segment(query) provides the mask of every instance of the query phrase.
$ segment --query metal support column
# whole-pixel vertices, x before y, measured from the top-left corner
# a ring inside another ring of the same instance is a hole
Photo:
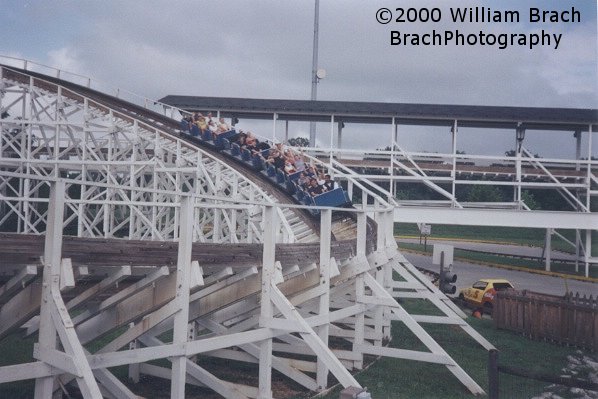
[[[334,142],[333,144],[334,136],[334,125],[335,119],[334,115],[331,115],[330,126],[330,139],[329,162],[329,166],[331,170],[333,167],[333,152]]]
[[[589,271],[590,259],[592,252],[592,230],[587,229],[589,230],[586,230],[586,234],[585,257],[584,262],[585,260],[585,277],[589,277]]]
[[[394,175],[394,163],[396,156],[395,148],[398,147],[398,125],[394,116],[392,119],[393,130],[392,134],[393,134],[392,138],[391,149],[391,157],[390,161],[391,165],[391,176]],[[391,180],[392,184],[392,189],[388,191],[396,198],[398,189],[397,191],[398,182],[394,182],[394,180]]]
[[[279,114],[275,113],[273,115],[273,124],[272,141],[274,143],[276,143],[276,125],[278,117],[278,115]]]
[[[592,173],[591,169],[592,153],[592,137],[593,135],[591,123],[588,127],[588,143],[587,166],[587,181],[588,183],[586,191],[586,207],[589,211],[591,209],[590,205],[591,197],[591,183]],[[591,238],[592,234],[592,230],[587,229],[586,232],[585,259],[585,276],[589,278],[589,271],[590,259],[592,256],[592,242]]]
[[[521,185],[522,175],[521,171],[522,165],[521,155],[522,149],[522,144],[525,137],[525,128],[520,126],[520,124],[517,125],[516,132],[515,152],[516,158],[516,185],[514,188],[514,200],[517,204],[517,209],[521,209]]]
[[[456,199],[456,186],[455,179],[456,181],[457,151],[457,135],[458,123],[455,119],[451,131],[451,140],[452,162],[452,169],[451,173],[452,183],[452,191],[451,191],[453,198],[453,202],[451,206],[455,207]]]
[[[579,229],[575,229],[575,273],[579,272],[579,264],[581,244],[581,234]],[[581,131],[577,131],[574,133],[574,137],[576,140],[576,160],[578,161],[575,165],[576,172],[580,172],[581,168],[579,161],[581,157]],[[580,195],[580,190],[576,190],[576,197],[579,202],[581,200]],[[580,211],[579,205],[576,210]]]
[[[337,147],[338,149],[342,149],[342,132],[344,123],[340,121],[338,121],[337,124]],[[337,158],[339,158],[338,155]]]
[[[552,229],[548,228],[547,230],[546,228],[545,245],[545,249],[544,247],[545,255],[545,270],[550,272],[551,268],[551,243]]]

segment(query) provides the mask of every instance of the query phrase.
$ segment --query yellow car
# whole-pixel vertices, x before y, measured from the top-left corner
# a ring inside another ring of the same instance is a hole
[[[460,290],[459,299],[466,304],[489,311],[492,309],[492,303],[497,291],[501,291],[507,289],[514,289],[513,285],[508,280],[502,279],[482,279],[473,284],[471,288],[467,288]]]

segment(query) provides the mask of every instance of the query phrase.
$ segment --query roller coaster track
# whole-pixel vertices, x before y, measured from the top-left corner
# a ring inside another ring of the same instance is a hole
[[[304,206],[293,204],[288,195],[258,174],[207,148],[200,148],[177,131],[178,121],[117,98],[63,80],[3,65],[0,69],[3,89],[0,150],[0,226],[5,232],[0,234],[0,340],[13,333],[37,336],[33,362],[0,366],[0,384],[35,379],[34,397],[49,398],[75,383],[83,397],[138,398],[137,385],[124,382],[113,375],[109,368],[129,364],[129,378],[137,383],[141,374],[171,380],[170,397],[185,398],[185,384],[197,385],[226,398],[268,398],[273,396],[272,369],[311,392],[329,388],[329,373],[343,386],[360,386],[349,371],[361,369],[366,354],[442,364],[475,395],[484,391],[419,324],[438,323],[457,325],[487,350],[494,347],[466,324],[463,314],[398,252],[392,233],[392,208],[363,186],[363,204],[378,203],[377,208],[360,209],[320,208],[320,220],[311,219]],[[391,336],[391,319],[403,323],[427,346],[427,351],[383,347]],[[209,361],[196,362],[199,358],[254,364],[258,378],[237,379]],[[428,299],[444,316],[410,315],[394,298]],[[151,362],[159,359],[169,359],[171,369]],[[164,333],[172,330],[172,337],[165,341]]]

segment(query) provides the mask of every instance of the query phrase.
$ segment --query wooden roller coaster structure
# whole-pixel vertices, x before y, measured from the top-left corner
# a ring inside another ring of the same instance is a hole
[[[90,79],[79,85],[58,72],[53,76],[36,72],[30,62],[22,68],[0,65],[0,231],[0,345],[7,336],[36,336],[30,362],[0,365],[0,386],[23,380],[35,380],[34,398],[56,398],[76,386],[84,398],[136,398],[136,385],[116,377],[111,368],[128,365],[129,377],[135,383],[144,375],[170,380],[170,398],[184,398],[186,384],[203,387],[227,398],[272,398],[272,370],[309,391],[324,391],[337,381],[344,387],[360,385],[351,373],[364,367],[364,354],[442,364],[475,395],[484,391],[422,327],[421,323],[455,324],[487,350],[494,348],[462,319],[466,316],[399,252],[393,237],[392,204],[355,180],[351,183],[362,191],[351,208],[319,207],[319,220],[312,218],[305,205],[294,203],[287,193],[255,172],[189,140],[178,131],[180,114],[165,116],[150,109],[161,104],[140,105],[92,88]],[[427,351],[387,346],[392,323],[401,322],[425,345]],[[430,301],[443,316],[409,314],[396,298],[413,298]],[[226,374],[226,369],[235,369],[238,362],[252,365],[241,382]]]

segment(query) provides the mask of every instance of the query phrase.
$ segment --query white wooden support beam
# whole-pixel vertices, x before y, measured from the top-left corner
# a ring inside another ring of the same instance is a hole
[[[216,292],[226,287],[243,280],[247,278],[259,274],[257,267],[251,267],[232,275],[232,276],[220,281],[214,283],[205,287],[194,293],[190,297],[190,302],[195,302],[198,300]]]
[[[313,351],[303,340],[299,339],[301,342],[301,346],[295,343],[279,342],[273,342],[273,351],[289,354],[297,354],[307,356],[315,356]],[[317,383],[313,379],[313,390],[317,390]],[[314,369],[313,371],[315,374],[317,366],[314,363]],[[280,340],[284,340],[282,336]]]
[[[464,318],[467,316],[456,305],[433,285],[429,280],[424,278],[416,279],[419,274],[413,265],[405,259],[403,255],[398,252],[395,257],[401,260],[400,262],[393,262],[392,269],[402,277],[406,279],[410,285],[419,286],[419,288],[413,287],[417,292],[396,291],[392,292],[392,297],[404,297],[421,298],[429,300],[441,311],[445,314],[445,316],[450,318],[457,317]],[[493,345],[473,328],[465,322],[459,326],[477,342],[487,350],[496,349]],[[394,282],[393,285],[401,287],[401,282]]]
[[[359,345],[363,345],[365,337],[364,335],[365,325],[365,312],[359,312],[355,317],[355,339],[353,342],[353,352],[358,353],[359,355],[359,359],[355,361],[354,365],[356,369],[361,370],[363,367],[363,352],[359,352]],[[365,283],[363,277],[363,272],[355,277],[355,296],[360,297],[365,295]]]
[[[424,292],[420,290],[421,291],[413,292],[407,292],[401,291],[397,292],[393,292],[392,296],[395,298],[399,298],[420,299],[428,299],[430,298],[430,294],[428,292]]]
[[[81,278],[85,278],[89,276],[89,270],[88,266],[87,266],[81,265],[83,266],[78,266],[74,268],[73,267],[74,278],[75,282]]]
[[[273,302],[286,319],[298,321],[310,333],[299,333],[305,341],[325,364],[330,371],[344,387],[352,386],[361,387],[355,379],[346,369],[343,365],[334,355],[328,347],[311,328],[305,320],[300,316],[298,312],[288,300],[276,286],[272,286],[271,294],[271,298]]]
[[[25,363],[0,367],[0,384],[23,380],[25,375],[29,379],[34,379],[53,376],[57,376],[65,371],[54,367],[42,361]]]
[[[285,281],[282,271],[282,266],[280,262],[279,261],[275,261],[274,268],[274,272],[272,278],[272,283],[276,285],[281,283]]]
[[[335,284],[340,281],[343,281],[364,272],[368,272],[372,269],[368,262],[366,257],[362,255],[357,255],[352,258],[343,264],[340,275],[331,279],[332,283]]]
[[[187,326],[189,318],[189,305],[191,270],[191,260],[194,217],[193,197],[184,197],[181,202],[179,224],[180,228],[179,233],[179,242],[176,275],[176,293],[173,302],[175,302],[177,307],[177,311],[174,316],[174,321],[173,344],[187,343]],[[171,399],[185,399],[185,387],[187,363],[187,358],[183,356],[172,357]]]
[[[388,263],[389,261],[385,250],[377,250],[367,255],[367,259],[371,266],[371,268],[378,268]]]
[[[194,321],[190,321],[187,325],[187,340],[189,341],[193,341],[197,339],[198,335],[198,324]],[[193,356],[188,359],[192,361],[193,363],[197,362],[198,356]]]
[[[368,261],[372,267],[372,269],[376,269],[374,274],[376,279],[381,286],[386,287],[385,280],[386,272],[384,269],[389,262],[386,251],[385,238],[386,234],[384,213],[381,212],[376,213],[377,227],[377,241],[376,250],[367,256]],[[387,337],[390,337],[390,330],[389,332],[390,320],[387,313],[386,317],[387,321],[385,324],[385,310],[384,306],[379,306],[374,309],[375,330],[377,334],[377,339],[373,340],[375,345],[381,346],[383,341],[385,329],[386,328]]]
[[[23,288],[32,280],[37,276],[37,271],[38,267],[34,265],[28,265],[23,268],[1,287],[0,288],[0,303],[4,303],[5,299],[10,297],[18,291]]]
[[[447,356],[450,360],[451,364],[447,364],[447,369],[454,375],[474,394],[484,394],[483,390],[444,350],[402,307],[399,303],[395,301],[392,297],[373,277],[368,274],[364,274],[364,278],[366,283],[370,288],[374,294],[380,298],[393,300],[395,304],[391,309],[399,318],[420,340],[433,354]]]
[[[186,358],[184,358],[186,363],[185,368],[185,372],[190,374],[195,379],[224,397],[234,399],[247,399],[247,396],[238,391],[233,385],[220,379]],[[163,345],[163,342],[154,337],[142,337],[141,341],[149,347],[154,347]],[[174,370],[174,365],[177,358],[169,358],[173,365]],[[174,375],[171,374],[171,384],[174,384]],[[172,393],[170,398],[173,398]]]
[[[267,340],[285,333],[284,331],[273,330],[269,328],[261,328],[252,331],[216,336],[183,344],[167,344],[159,347],[145,348],[141,348],[133,350],[113,352],[102,354],[94,354],[89,357],[89,363],[93,369],[100,368],[107,368],[136,363],[140,363],[172,356],[192,356],[201,353],[229,347],[243,345],[252,342]]]
[[[336,326],[332,325],[330,329],[330,335],[343,338],[350,342],[354,342],[355,330],[350,328],[342,329]],[[376,340],[378,337],[377,332],[372,328],[365,328],[364,331],[364,339],[371,340]],[[361,354],[361,351],[359,351],[358,354]]]
[[[319,298],[318,315],[327,317],[329,312],[330,298],[330,255],[332,210],[322,210],[320,217],[320,282],[319,286],[324,288],[322,293]],[[317,366],[317,382],[320,390],[327,388],[329,371],[325,361],[318,352],[315,353],[318,355]],[[325,323],[315,329],[320,339],[324,345],[328,346],[329,323]]]
[[[190,271],[190,289],[192,289],[203,286],[205,283],[203,277],[203,270],[200,265],[198,261],[193,261],[191,262]]]
[[[128,375],[130,380],[137,384],[140,380],[140,370],[139,365],[140,364],[136,363],[134,364],[130,364],[128,368]],[[132,340],[129,344],[128,350],[133,350],[138,348],[139,342],[136,340]],[[134,325],[132,322],[130,326],[131,329]]]
[[[317,265],[314,263],[311,264],[306,266],[301,267],[298,271],[291,271],[289,274],[285,275],[286,280],[287,279],[291,279],[300,275],[303,275],[317,268]]]
[[[100,349],[97,353],[105,353],[117,351],[129,343],[145,333],[155,326],[167,319],[178,311],[177,304],[172,301],[143,318],[141,322],[131,326],[128,330],[124,332],[109,343]],[[168,328],[171,328],[172,324],[171,322]]]
[[[304,329],[302,325],[294,321],[281,318],[274,317],[269,319],[259,319],[260,326],[266,327],[283,331],[308,333],[308,331]]]
[[[271,294],[273,287],[277,287],[272,282],[274,273],[275,263],[276,217],[276,209],[272,206],[265,206],[263,213],[263,255],[261,293],[261,304],[260,317],[263,319],[271,319],[273,316],[273,307],[271,299]],[[260,343],[259,368],[259,399],[272,399],[271,379],[272,375],[272,339],[267,339]]]
[[[298,265],[293,265],[293,266],[285,268],[283,271],[283,276],[284,280],[286,280],[300,273],[301,269]]]
[[[57,339],[57,333],[55,325],[52,319],[52,288],[59,289],[62,241],[63,231],[64,200],[66,191],[64,181],[59,180],[51,185],[45,238],[43,264],[44,262],[43,279],[41,294],[42,298],[40,316],[39,350],[46,351],[56,349]],[[54,377],[36,378],[34,399],[50,399],[53,393]]]
[[[357,227],[356,248],[356,252],[357,256],[366,256],[367,227],[367,215],[364,211],[363,213],[357,213]]]
[[[412,282],[413,281],[394,281],[390,283],[390,288],[394,290],[412,290],[421,289],[421,284]],[[400,292],[396,292],[397,294]]]
[[[204,279],[204,285],[207,285],[212,284],[224,278],[232,276],[234,273],[232,267],[228,266],[221,270],[213,274],[212,274]]]
[[[441,355],[433,353],[401,349],[362,344],[357,346],[357,348],[360,352],[377,356],[389,357],[433,363],[449,366],[453,364],[452,359],[445,355]]]
[[[329,264],[330,266],[330,278],[338,277],[340,274],[340,270],[337,263],[335,258],[333,256],[330,260]]]
[[[103,392],[102,393],[105,397],[107,393],[111,394],[111,397],[118,399],[143,399],[132,392],[132,391],[115,376],[106,369],[98,369],[93,371],[95,376],[100,384],[100,388]]]
[[[33,358],[45,362],[53,367],[61,370],[61,372],[71,374],[75,377],[81,378],[82,376],[81,368],[78,368],[73,357],[63,352],[53,349],[40,349],[39,344],[34,344],[33,354]]]
[[[457,325],[462,326],[468,324],[464,320],[458,317],[439,316],[423,315],[412,315],[412,317],[415,321],[419,323],[442,324]],[[393,315],[393,319],[397,316]]]
[[[109,371],[106,369],[101,369],[99,368],[92,371],[95,377],[100,384],[99,387],[103,397],[110,399],[142,399],[131,391],[117,378]],[[58,381],[64,386],[71,382],[75,377],[71,375],[63,375],[58,377]],[[62,398],[62,391],[56,386],[60,384],[55,384],[55,394]],[[129,368],[139,366],[136,364],[130,364]],[[90,353],[84,349],[84,353],[89,357]]]
[[[394,222],[392,218],[392,211],[390,210],[381,213],[381,217],[384,221],[383,225],[379,227],[379,232],[377,233],[384,237],[383,249],[389,261],[381,267],[379,276],[377,276],[383,287],[388,291],[390,291],[390,284],[393,280],[392,257],[397,251],[398,246],[394,238]],[[390,321],[391,311],[387,308],[382,308],[382,332],[384,340],[391,340],[391,319]]]
[[[75,287],[75,279],[73,269],[72,262],[70,258],[65,258],[61,260],[60,269],[60,290],[64,292],[65,291],[71,289]]]
[[[296,306],[310,300],[317,299],[324,294],[327,289],[326,287],[319,285],[314,287],[295,295],[291,298],[291,302]]]
[[[60,294],[59,287],[54,286],[52,290],[52,305],[51,310],[52,318],[62,344],[66,351],[73,358],[73,364],[79,372],[77,378],[78,385],[82,393],[84,398],[102,398],[101,393],[89,364],[82,345],[77,336],[73,324]],[[40,351],[45,349],[40,347]]]
[[[168,267],[164,266],[153,272],[145,278],[130,286],[120,291],[111,297],[105,300],[96,308],[86,310],[73,318],[74,325],[77,325],[77,331],[80,336],[81,341],[85,343],[102,333],[109,330],[115,326],[114,322],[108,320],[116,318],[125,323],[122,317],[117,317],[117,313],[128,318],[132,318],[136,315],[126,313],[124,308],[130,305],[135,307],[134,303],[143,302],[147,308],[151,309],[154,300],[160,299],[173,294],[169,292],[171,286],[175,285],[175,276],[169,276],[169,272]],[[160,298],[153,294],[158,291]],[[130,321],[126,319],[126,324]],[[149,293],[152,295],[145,295]]]
[[[97,284],[93,286],[69,301],[66,305],[69,310],[74,310],[85,304],[88,301],[95,296],[111,288],[126,278],[131,275],[131,266],[127,265],[123,265],[115,272]]]
[[[80,308],[92,298],[109,289],[119,282],[131,275],[131,267],[127,265],[125,266],[121,266],[119,270],[77,296],[66,303],[66,307],[70,311]],[[39,329],[39,318],[34,319],[27,328],[26,336],[33,334]]]
[[[207,356],[249,363],[258,364],[257,357],[253,356],[246,352],[237,350],[225,349],[221,349],[215,351],[204,353],[204,356]],[[303,372],[316,373],[316,363],[314,362],[290,358],[286,359],[282,358],[277,358],[287,363],[292,368]],[[277,352],[277,344],[273,342],[273,350]],[[253,345],[257,349],[259,354],[259,349],[257,346]],[[316,386],[314,381],[313,386]],[[284,375],[288,377],[285,373]]]
[[[243,395],[243,398],[257,398],[258,394],[258,389],[252,386],[220,380],[220,383],[235,389],[235,390]],[[140,366],[143,374],[165,379],[170,379],[170,369],[149,364],[141,364]],[[200,387],[207,388],[207,386],[192,375],[188,373],[188,379],[187,383]],[[203,368],[202,371],[207,372]]]
[[[40,306],[42,295],[42,286],[38,284],[28,284],[25,288],[20,290],[6,303],[0,309],[0,339],[4,337],[16,328],[20,327],[38,313]]]
[[[368,310],[367,306],[363,304],[357,304],[334,311],[333,311],[326,315],[318,315],[309,317],[305,319],[311,327],[313,327],[324,324],[331,323],[341,320],[351,316],[358,315]]]
[[[448,307],[462,318],[466,318],[468,316],[428,279],[423,276],[402,254],[397,253],[397,258],[399,265],[395,264],[391,267],[405,279],[414,277],[420,283],[428,289],[432,294],[429,298],[436,306],[442,309]]]
[[[308,389],[313,390],[317,390],[317,383],[312,379],[303,373],[297,370],[293,365],[292,359],[284,359],[276,356],[272,356],[272,366],[282,374],[300,384]],[[218,323],[208,319],[201,319],[198,322],[207,328],[219,334],[224,334],[230,332],[234,332],[238,326],[231,328],[227,328]],[[240,345],[239,347],[246,352],[257,359],[259,359],[261,347],[254,343],[247,343],[249,344]],[[280,339],[284,339],[281,335]]]
[[[246,279],[257,275],[258,271],[257,267],[251,267],[225,279],[211,284],[194,293],[190,297],[191,304],[202,306],[198,302],[203,298],[217,294],[218,291],[235,284],[241,282]],[[168,311],[177,311],[170,303],[165,305],[163,310],[159,310],[147,316],[145,322],[150,328],[145,330],[144,326],[138,326],[137,335],[127,337],[133,339],[142,334],[147,334],[157,336],[171,329],[173,320],[162,317],[169,317]],[[237,309],[238,306],[242,305],[241,301],[225,309],[221,309],[218,313],[227,313],[229,310],[236,314],[243,314],[247,309]],[[212,276],[205,279],[206,282],[212,279]],[[113,346],[110,350],[115,350]],[[128,330],[125,334],[129,334]]]

